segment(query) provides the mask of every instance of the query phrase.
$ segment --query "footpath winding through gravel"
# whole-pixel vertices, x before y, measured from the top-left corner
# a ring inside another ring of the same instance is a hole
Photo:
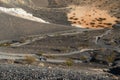
[[[25,59],[27,55],[28,56],[32,56],[36,58],[37,59],[41,58],[40,57],[34,54],[28,54],[14,53],[0,52],[0,59],[14,59],[12,60],[19,59]],[[62,54],[49,54],[50,57],[51,56],[67,56],[76,54],[80,54],[82,52],[87,51],[92,49],[82,49],[82,50],[68,53]],[[61,60],[55,59],[47,59],[46,62],[55,63],[62,63],[67,61],[63,59],[62,60],[60,59]],[[82,63],[82,61],[80,60],[74,60],[75,63]],[[48,54],[43,54],[43,56],[47,56]]]

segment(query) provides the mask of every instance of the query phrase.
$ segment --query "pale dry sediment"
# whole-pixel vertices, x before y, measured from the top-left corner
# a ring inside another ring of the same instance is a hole
[[[34,16],[30,13],[26,12],[24,9],[20,8],[10,8],[0,7],[0,11],[1,11],[10,15],[11,15],[22,18],[34,21],[44,23],[50,23],[40,18]]]

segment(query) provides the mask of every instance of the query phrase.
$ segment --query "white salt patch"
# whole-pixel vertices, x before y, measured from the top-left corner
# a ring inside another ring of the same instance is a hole
[[[8,14],[22,18],[34,21],[44,23],[50,23],[40,18],[34,16],[30,13],[28,13],[24,10],[20,8],[10,8],[0,7],[0,11],[1,11]]]
[[[75,24],[70,24],[73,26],[81,28],[86,28],[84,26]]]

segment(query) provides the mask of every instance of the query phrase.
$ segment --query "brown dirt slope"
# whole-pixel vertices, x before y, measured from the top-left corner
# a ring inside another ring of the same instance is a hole
[[[40,23],[24,19],[8,15],[4,13],[1,13],[0,16],[0,25],[1,23],[0,28],[0,40],[14,39],[25,36],[32,35],[37,35],[42,34],[55,32],[60,31],[68,30],[73,29],[72,27],[62,26],[63,25],[48,24]]]
[[[32,0],[32,2],[35,6],[40,7],[47,7],[49,3],[48,4],[48,0]]]

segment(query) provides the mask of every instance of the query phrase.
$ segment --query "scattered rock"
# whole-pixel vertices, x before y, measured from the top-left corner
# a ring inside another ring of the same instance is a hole
[[[106,74],[99,73],[93,74],[95,73],[91,73],[87,71],[82,70],[78,71],[69,70],[63,69],[53,68],[55,69],[51,68],[42,68],[34,66],[28,66],[16,65],[0,64],[0,80],[117,80],[113,78],[112,79],[111,75],[110,75],[106,73]]]
[[[120,24],[116,24],[112,26],[114,29],[120,29]]]
[[[120,66],[120,60],[115,61],[113,62],[113,66]]]
[[[109,72],[116,75],[120,75],[120,66],[115,66],[117,67],[113,67],[109,69]]]

